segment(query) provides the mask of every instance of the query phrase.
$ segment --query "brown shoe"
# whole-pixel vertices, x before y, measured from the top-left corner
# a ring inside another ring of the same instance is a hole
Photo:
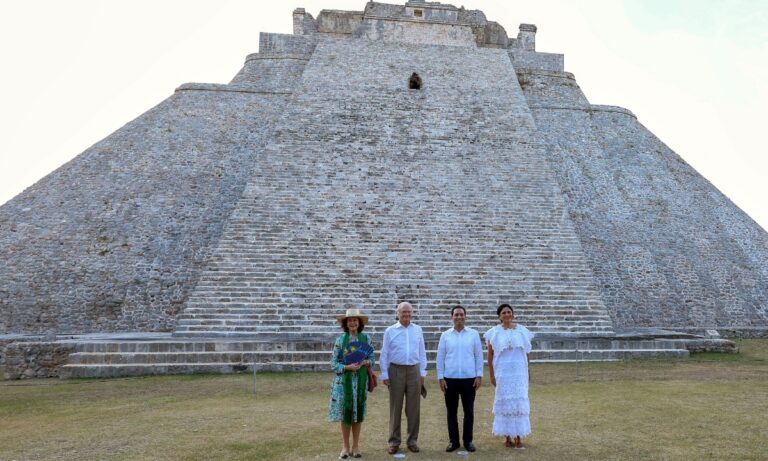
[[[410,445],[408,446],[408,450],[414,453],[418,453],[420,450],[418,446],[414,444],[415,445]]]
[[[399,451],[399,447],[397,446],[389,446],[387,450],[387,453],[392,455],[393,454],[397,453]]]

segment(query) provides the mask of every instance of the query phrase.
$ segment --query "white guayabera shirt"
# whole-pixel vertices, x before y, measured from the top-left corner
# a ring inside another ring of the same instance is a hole
[[[411,323],[406,328],[399,322],[386,329],[380,356],[380,367],[382,374],[382,379],[389,379],[388,374],[389,364],[407,365],[420,365],[420,374],[422,377],[426,376],[426,353],[422,330],[418,325]]]
[[[438,379],[448,378],[459,379],[483,377],[483,352],[479,332],[466,327],[459,332],[452,328],[442,333],[439,342],[437,354],[437,373]]]

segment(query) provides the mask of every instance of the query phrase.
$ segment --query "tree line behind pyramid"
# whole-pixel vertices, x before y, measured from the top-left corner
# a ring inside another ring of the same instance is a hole
[[[393,322],[396,303],[407,300],[415,306],[415,321],[448,323],[450,307],[460,303],[468,309],[468,326],[492,327],[497,304],[510,303],[521,321],[535,332],[610,336],[625,329],[656,328],[698,334],[711,329],[732,336],[765,336],[768,326],[768,234],[624,108],[590,104],[559,54],[535,51],[536,26],[522,23],[515,38],[481,12],[433,2],[412,1],[399,5],[368,2],[362,11],[323,10],[315,17],[299,7],[293,14],[294,34],[261,33],[258,48],[229,84],[190,83],[0,207],[0,334],[79,334],[103,332],[171,332],[182,337],[242,336],[256,338],[265,334],[323,334],[336,330],[335,316],[349,306],[369,312],[373,332]]]

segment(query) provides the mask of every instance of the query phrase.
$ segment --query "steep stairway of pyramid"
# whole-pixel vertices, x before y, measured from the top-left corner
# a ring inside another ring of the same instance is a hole
[[[394,307],[401,299],[413,302],[418,320],[429,334],[445,327],[450,307],[461,302],[484,327],[497,323],[495,308],[502,301],[513,305],[521,321],[539,333],[611,334],[613,329],[542,149],[535,141],[533,121],[507,55],[500,50],[321,38],[304,72],[303,79],[271,143],[258,159],[255,171],[228,222],[215,251],[177,322],[175,337],[215,336],[251,337],[261,332],[310,337],[338,331],[333,317],[350,305],[360,306],[372,317],[368,330],[377,333],[394,321]],[[408,79],[415,71],[423,81],[422,89],[408,89]]]

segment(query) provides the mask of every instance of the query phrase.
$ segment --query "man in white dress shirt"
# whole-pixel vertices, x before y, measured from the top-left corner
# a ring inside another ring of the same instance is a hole
[[[483,373],[483,354],[481,341],[478,332],[470,328],[465,327],[466,311],[464,307],[457,305],[450,311],[454,327],[441,334],[437,355],[437,374],[441,389],[444,394],[447,414],[449,441],[446,451],[451,452],[459,448],[459,432],[457,416],[459,398],[461,401],[464,414],[463,427],[463,443],[466,450],[473,452],[477,449],[472,442],[473,438],[474,403],[476,392],[480,387]]]
[[[418,441],[420,410],[420,396],[426,374],[426,358],[425,345],[421,327],[410,322],[414,308],[407,302],[401,302],[397,308],[398,322],[386,329],[380,356],[380,362],[382,382],[389,388],[390,412],[388,450],[389,455],[397,453],[401,442],[401,419],[403,403],[405,399],[407,424],[407,448],[413,452],[419,452]]]

